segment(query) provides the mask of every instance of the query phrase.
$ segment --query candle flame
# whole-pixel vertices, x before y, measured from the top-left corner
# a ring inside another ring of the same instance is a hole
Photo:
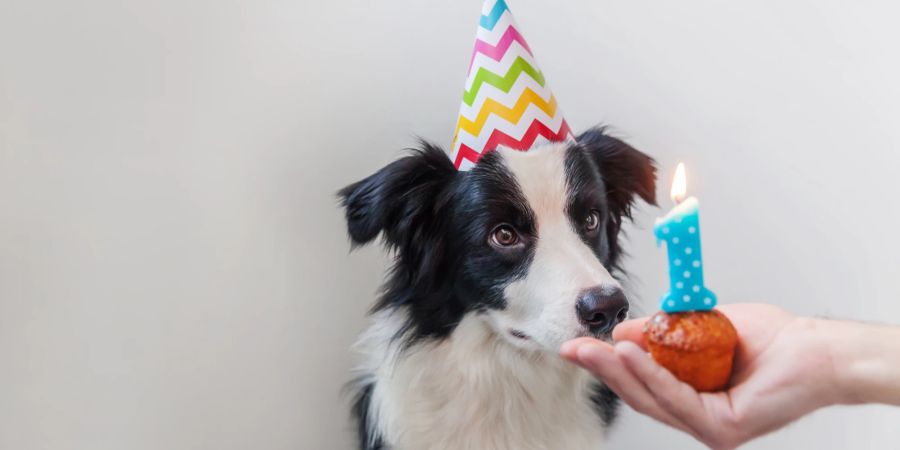
[[[671,199],[677,204],[684,200],[686,195],[686,179],[685,166],[683,162],[682,162],[677,165],[671,189]]]

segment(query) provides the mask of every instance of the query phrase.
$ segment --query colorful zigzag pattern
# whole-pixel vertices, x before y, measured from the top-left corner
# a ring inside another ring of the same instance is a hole
[[[540,140],[557,141],[572,139],[572,134],[557,105],[556,99],[547,85],[543,74],[536,63],[530,48],[518,28],[505,0],[485,0],[474,49],[471,57],[461,109],[454,136],[451,156],[457,169],[466,170],[472,167],[481,155],[501,145],[518,150],[527,150]]]

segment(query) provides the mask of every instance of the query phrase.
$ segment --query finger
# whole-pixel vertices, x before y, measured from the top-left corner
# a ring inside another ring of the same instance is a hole
[[[691,429],[660,406],[646,387],[630,373],[608,344],[598,345],[591,342],[583,342],[576,350],[577,363],[600,379],[624,401],[635,410],[651,417],[670,426],[694,435]]]
[[[615,351],[626,367],[646,388],[660,407],[700,435],[705,435],[710,422],[700,395],[690,386],[680,381],[670,372],[658,364],[645,352],[632,342],[624,341],[616,344]]]
[[[602,346],[609,346],[611,352],[611,346],[605,342],[589,337],[582,337],[570,340],[562,344],[560,348],[560,355],[565,359],[577,363],[577,359],[576,352],[577,348],[583,344],[594,344]]]
[[[648,318],[639,318],[625,321],[616,326],[613,331],[612,336],[616,342],[625,340],[634,342],[643,347],[646,347],[643,330]]]

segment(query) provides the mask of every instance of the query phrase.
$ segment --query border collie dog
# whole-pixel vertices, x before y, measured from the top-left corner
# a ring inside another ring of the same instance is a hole
[[[458,172],[442,149],[423,141],[421,148],[339,192],[354,247],[381,237],[396,259],[373,311],[371,324],[358,343],[364,359],[353,385],[360,448],[364,450],[491,449],[603,449],[606,429],[615,416],[618,398],[585,371],[559,358],[558,349],[564,341],[585,335],[609,340],[612,328],[626,317],[629,305],[615,274],[621,250],[617,236],[637,197],[655,205],[655,169],[653,159],[595,127],[576,138],[577,143],[551,143],[523,152],[501,148],[484,155],[470,171]]]

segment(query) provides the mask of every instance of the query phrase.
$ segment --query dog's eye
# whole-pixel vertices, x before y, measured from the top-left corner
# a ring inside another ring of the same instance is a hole
[[[584,224],[586,231],[593,231],[597,229],[599,225],[600,221],[600,215],[599,211],[595,210],[591,210],[589,215],[586,218]]]
[[[518,235],[512,227],[508,225],[501,225],[496,227],[491,234],[491,243],[496,246],[507,247],[514,245],[519,241]]]

